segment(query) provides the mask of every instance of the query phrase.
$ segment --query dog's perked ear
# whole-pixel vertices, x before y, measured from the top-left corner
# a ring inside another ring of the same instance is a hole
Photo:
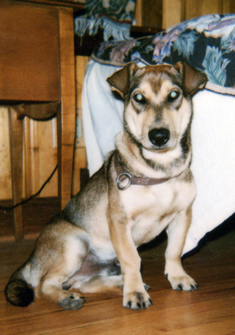
[[[118,92],[123,99],[128,91],[129,85],[132,78],[135,73],[139,68],[136,64],[136,63],[131,62],[126,65],[121,69],[117,71],[109,77],[107,79],[108,83],[111,85],[111,89],[114,91]]]
[[[205,86],[207,81],[207,77],[202,73],[198,70],[183,62],[177,62],[174,67],[180,73],[183,81],[183,89],[186,94],[190,94],[191,95],[195,94],[198,90],[203,89]]]

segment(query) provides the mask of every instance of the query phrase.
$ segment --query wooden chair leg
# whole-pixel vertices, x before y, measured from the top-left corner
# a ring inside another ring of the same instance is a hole
[[[72,182],[73,162],[74,152],[75,130],[76,111],[75,100],[75,67],[74,44],[73,10],[65,8],[67,9],[60,9],[59,13],[60,21],[60,52],[61,98],[61,111],[58,115],[58,160],[58,173],[59,193],[61,200],[61,209],[65,206],[70,199],[72,194]]]
[[[22,201],[22,174],[23,152],[23,121],[18,119],[17,114],[12,108],[8,109],[9,116],[10,138],[11,162],[12,187],[12,191],[13,201],[14,205]],[[20,205],[14,209],[14,219],[15,239],[18,241],[24,238],[23,226],[22,209],[22,205]]]

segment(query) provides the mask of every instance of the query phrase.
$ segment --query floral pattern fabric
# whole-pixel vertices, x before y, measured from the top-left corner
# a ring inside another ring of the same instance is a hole
[[[86,0],[85,5],[86,14],[75,18],[75,33],[80,36],[83,36],[87,30],[89,35],[96,35],[99,29],[103,29],[103,37],[106,42],[109,38],[113,38],[118,40],[130,38],[130,30],[132,21],[134,17],[134,13],[136,0]]]
[[[217,86],[228,88],[235,89],[235,15],[216,15],[203,16],[196,19],[185,21],[176,26],[155,35],[127,41],[116,41],[104,42],[95,49],[92,58],[99,62],[118,66],[122,66],[131,61],[141,61],[148,65],[168,63],[173,65],[179,61],[184,61],[205,73],[210,83]]]

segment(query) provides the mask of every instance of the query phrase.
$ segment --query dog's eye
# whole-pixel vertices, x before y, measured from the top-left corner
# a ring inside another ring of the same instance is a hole
[[[146,101],[145,97],[140,93],[136,93],[138,94],[134,95],[134,100],[139,103],[144,104]]]
[[[168,101],[171,102],[172,102],[178,98],[180,94],[178,91],[172,91],[168,96]]]

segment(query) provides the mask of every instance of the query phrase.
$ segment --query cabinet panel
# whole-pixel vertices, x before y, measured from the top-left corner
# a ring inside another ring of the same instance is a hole
[[[0,82],[0,100],[29,101],[56,101],[60,100],[59,61],[58,13],[57,9],[19,4],[12,2],[0,3],[0,71],[1,75]]]

